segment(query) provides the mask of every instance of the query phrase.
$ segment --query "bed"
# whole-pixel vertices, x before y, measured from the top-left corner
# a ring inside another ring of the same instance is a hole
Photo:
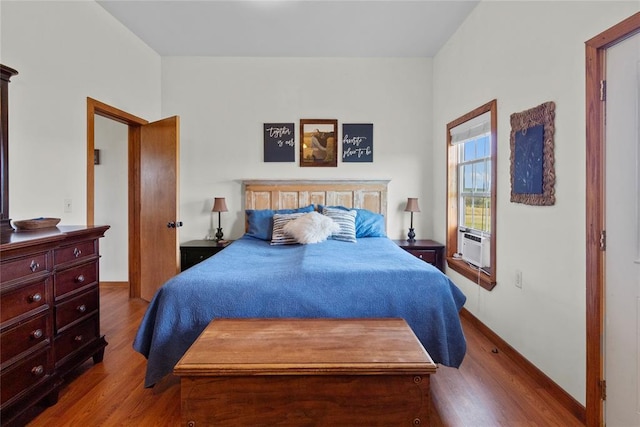
[[[151,387],[172,371],[174,366],[213,318],[356,318],[397,317],[405,319],[435,362],[448,366],[459,367],[467,347],[458,315],[466,297],[442,272],[401,249],[379,230],[385,220],[387,181],[245,181],[243,185],[248,221],[246,234],[222,251],[172,278],[159,289],[146,311],[133,344],[135,350],[147,357],[146,387]],[[327,240],[311,244],[272,244],[275,234],[264,238],[255,227],[257,219],[264,220],[272,210],[271,224],[286,216],[308,218],[308,206],[315,211],[319,208],[340,215],[327,206],[341,206],[344,212],[355,212],[363,218],[376,218],[378,230],[366,230],[353,241],[337,240],[335,230]]]

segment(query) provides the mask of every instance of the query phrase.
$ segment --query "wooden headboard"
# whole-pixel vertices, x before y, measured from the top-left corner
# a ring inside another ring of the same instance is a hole
[[[245,201],[245,209],[289,209],[303,207],[311,204],[320,205],[340,205],[351,208],[360,208],[383,214],[386,219],[387,203],[387,187],[390,180],[247,180],[243,182]]]

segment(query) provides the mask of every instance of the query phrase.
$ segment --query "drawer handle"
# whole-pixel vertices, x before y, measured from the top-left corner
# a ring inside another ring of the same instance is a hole
[[[78,335],[74,337],[74,341],[78,342],[82,342],[83,341],[83,337],[82,335]]]
[[[79,274],[81,275],[77,276],[76,281],[78,283],[83,283],[85,280],[85,278],[83,274]]]
[[[35,272],[40,267],[39,263],[38,263],[34,260],[32,260],[29,267],[32,272]]]
[[[44,369],[42,365],[38,365],[38,366],[33,367],[31,371],[34,376],[40,376],[44,373]]]
[[[77,259],[82,253],[82,251],[80,250],[76,247],[73,252],[74,255]]]
[[[39,302],[42,300],[42,296],[40,293],[36,293],[28,298],[32,302]]]
[[[37,329],[31,332],[31,336],[35,339],[39,339],[43,336],[43,332],[42,329]]]
[[[77,307],[77,311],[81,312],[79,313],[84,313],[86,310],[86,306],[83,304]]]

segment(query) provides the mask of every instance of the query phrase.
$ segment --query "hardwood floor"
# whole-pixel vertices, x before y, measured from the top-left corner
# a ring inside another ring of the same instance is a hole
[[[60,390],[58,403],[48,408],[35,409],[30,415],[34,417],[29,426],[176,426],[180,424],[180,393],[178,381],[170,380],[151,389],[143,388],[146,359],[132,349],[133,338],[147,305],[143,300],[128,298],[128,289],[121,287],[101,287],[101,326],[108,342],[103,363],[95,365],[89,360],[76,371],[74,378]],[[543,386],[537,384],[502,353],[493,353],[494,345],[467,321],[462,319],[468,343],[468,351],[460,370],[440,366],[437,373],[431,377],[432,404],[431,408],[432,426],[462,427],[527,426],[582,426],[583,424],[553,399]]]

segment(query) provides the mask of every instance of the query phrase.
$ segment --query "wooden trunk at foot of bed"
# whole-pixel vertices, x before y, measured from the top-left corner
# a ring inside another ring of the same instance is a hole
[[[350,375],[296,376],[272,376],[185,378],[181,379],[181,413],[182,425],[191,427],[206,426],[231,427],[246,426],[300,426],[304,425],[325,426],[429,426],[430,395],[429,374],[421,376],[409,375],[359,376]]]
[[[436,373],[436,366],[404,319],[221,319],[212,321],[175,367],[174,373],[181,377],[181,412],[183,425],[194,427],[206,425],[225,426],[273,426],[277,425],[352,426],[429,426],[430,393],[429,389],[430,375]]]

